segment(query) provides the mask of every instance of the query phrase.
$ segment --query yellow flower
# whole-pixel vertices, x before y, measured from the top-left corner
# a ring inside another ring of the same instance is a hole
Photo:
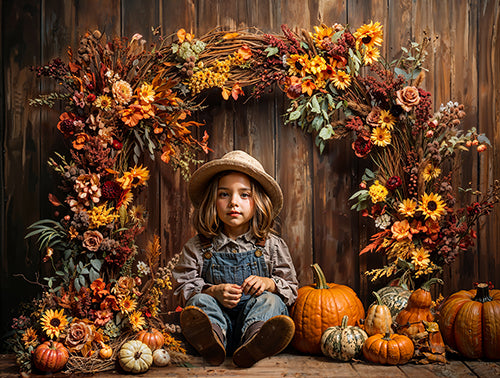
[[[119,215],[112,213],[113,208],[106,209],[106,204],[99,206],[95,206],[88,212],[89,218],[89,228],[94,229],[99,227],[104,226],[114,221]]]
[[[121,312],[127,314],[128,314],[132,312],[136,309],[137,305],[136,301],[128,296],[128,295],[120,299],[118,304]]]
[[[378,48],[372,47],[371,48],[367,48],[363,57],[364,63],[366,65],[370,65],[379,60],[380,56],[380,51]]]
[[[396,119],[390,112],[391,111],[381,110],[380,112],[380,116],[378,122],[379,126],[389,130],[393,130],[393,129]]]
[[[398,211],[399,213],[406,216],[413,216],[416,210],[417,206],[417,202],[412,199],[405,199],[399,204]]]
[[[323,25],[321,26],[314,26],[315,33],[314,34],[310,33],[317,47],[322,48],[322,42],[325,38],[330,39],[330,38],[334,33],[334,32],[333,28],[324,26]]]
[[[391,134],[389,130],[383,127],[377,127],[372,130],[371,139],[374,144],[381,147],[385,147],[391,143]]]
[[[432,163],[428,163],[424,169],[423,174],[424,180],[427,182],[438,177],[441,173],[441,169],[439,167],[435,167]]]
[[[149,103],[147,104],[154,102],[155,98],[155,92],[153,88],[152,84],[144,83],[136,90],[139,100],[142,102]]]
[[[142,165],[138,167],[136,166],[128,171],[124,173],[122,177],[116,179],[117,182],[121,184],[122,189],[126,190],[135,187],[146,184],[146,182],[149,178],[149,172],[147,168],[143,168]]]
[[[428,195],[428,194],[424,193],[422,197],[421,204],[417,210],[422,211],[425,215],[425,219],[430,218],[435,221],[436,220],[446,213],[445,205],[441,198],[439,194],[432,193]]]
[[[370,196],[373,203],[381,202],[384,201],[388,193],[388,191],[386,187],[380,184],[378,180],[376,180],[374,184],[370,186],[369,191]]]
[[[31,327],[30,327],[25,330],[25,331],[22,337],[22,341],[25,347],[25,348],[38,346],[37,345],[39,344],[38,337],[36,330]]]
[[[326,70],[327,66],[326,62],[323,57],[317,55],[310,61],[309,68],[310,72],[311,72],[316,75],[320,74],[322,71]]]
[[[351,76],[345,72],[341,71],[336,71],[333,75],[332,79],[334,84],[335,88],[343,90],[350,86],[351,82]]]
[[[316,89],[316,86],[312,80],[307,80],[303,82],[302,83],[302,93],[306,93],[310,96],[312,96],[313,91]]]
[[[134,205],[129,211],[129,215],[132,220],[136,223],[143,223],[145,220],[145,213],[146,211],[143,205]]]
[[[64,310],[62,309],[58,311],[51,310],[46,310],[40,321],[42,326],[42,330],[46,333],[49,338],[59,338],[60,333],[63,331],[68,323],[67,319],[63,312]]]
[[[290,66],[289,71],[291,75],[297,74],[301,76],[302,77],[306,75],[306,68],[309,64],[307,55],[292,54],[287,60],[288,65]]]
[[[133,311],[129,316],[128,318],[130,323],[132,327],[132,330],[136,332],[142,330],[143,328],[146,324],[145,319],[141,312],[139,311]]]
[[[415,266],[415,270],[422,270],[427,268],[430,262],[429,256],[430,257],[429,253],[422,247],[418,248],[420,249],[415,249],[412,253],[412,262]]]
[[[357,29],[353,35],[356,40],[356,49],[360,50],[359,49],[361,44],[362,44],[368,48],[372,48],[376,45],[381,46],[383,39],[383,32],[382,30],[383,26],[377,21],[374,25],[371,21],[370,24],[366,24]]]
[[[94,103],[96,107],[97,107],[106,111],[110,110],[112,105],[112,101],[111,98],[105,95],[100,95],[102,96],[98,96]]]

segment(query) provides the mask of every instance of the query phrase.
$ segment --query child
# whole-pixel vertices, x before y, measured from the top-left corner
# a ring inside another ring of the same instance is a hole
[[[284,349],[292,339],[295,327],[287,309],[296,300],[298,284],[295,271],[287,246],[284,241],[273,233],[273,222],[281,209],[283,201],[282,192],[277,182],[265,172],[259,161],[242,151],[233,151],[200,167],[193,175],[189,184],[189,196],[195,208],[194,225],[199,234],[187,242],[183,249],[180,259],[173,272],[175,284],[174,294],[185,307],[180,317],[182,331],[188,342],[212,365],[219,365],[224,362],[227,349],[230,354],[234,349],[233,362],[240,367],[249,367],[259,360],[278,353]]]

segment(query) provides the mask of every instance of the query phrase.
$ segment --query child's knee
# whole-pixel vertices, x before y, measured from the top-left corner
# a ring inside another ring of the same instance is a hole
[[[217,305],[217,301],[211,296],[207,294],[203,293],[198,293],[194,295],[187,301],[186,306],[193,306],[200,307]]]

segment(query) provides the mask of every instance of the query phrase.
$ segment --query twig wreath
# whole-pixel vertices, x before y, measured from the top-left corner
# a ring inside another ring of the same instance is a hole
[[[76,51],[69,49],[67,63],[58,58],[46,65],[34,69],[37,75],[52,78],[59,84],[59,90],[32,100],[30,104],[51,106],[60,101],[66,106],[56,126],[69,144],[70,159],[55,151],[48,164],[60,178],[62,196],[49,195],[50,202],[59,209],[59,218],[41,220],[30,226],[26,237],[36,237],[44,261],[53,264],[54,276],[47,277],[44,296],[28,305],[25,314],[13,320],[16,336],[13,341],[22,371],[31,371],[33,351],[46,340],[61,341],[75,360],[71,372],[95,370],[96,353],[128,332],[132,334],[153,326],[161,329],[171,351],[183,353],[178,341],[170,335],[176,331],[159,321],[160,295],[171,287],[171,271],[178,255],[165,267],[159,267],[160,240],[156,236],[147,247],[144,260],[140,260],[135,238],[145,227],[145,209],[134,202],[134,195],[147,184],[149,170],[138,163],[142,154],[147,153],[179,169],[186,179],[202,151],[209,152],[208,133],[199,140],[193,136],[193,129],[204,126],[191,118],[200,109],[205,89],[218,87],[225,100],[246,95],[257,97],[276,85],[291,99],[284,123],[298,125],[313,136],[320,152],[330,139],[353,138],[352,149],[359,158],[371,158],[374,169],[366,169],[358,191],[351,196],[352,208],[373,219],[378,230],[360,253],[379,252],[387,256],[387,266],[367,272],[372,278],[393,277],[411,286],[440,274],[442,267],[471,245],[475,237],[474,226],[481,216],[489,213],[498,199],[500,187],[497,181],[485,194],[466,188],[472,199],[466,207],[458,208],[452,181],[456,153],[473,148],[481,153],[491,143],[474,129],[465,132],[458,129],[465,114],[463,105],[449,101],[433,114],[430,93],[419,87],[423,79],[426,40],[402,48],[401,59],[382,63],[379,48],[383,40],[383,27],[376,21],[352,31],[345,25],[319,26],[299,34],[282,25],[283,35],[265,34],[253,29],[229,32],[216,29],[199,38],[181,29],[174,35],[163,37],[156,31],[157,42],[148,47],[141,35],[109,40],[98,31],[84,34]],[[114,364],[102,364],[101,371]]]

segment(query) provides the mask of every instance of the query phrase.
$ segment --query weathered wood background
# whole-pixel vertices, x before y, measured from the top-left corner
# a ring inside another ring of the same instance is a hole
[[[426,67],[430,68],[422,87],[432,92],[435,108],[449,100],[465,103],[467,113],[464,128],[475,126],[488,135],[494,147],[479,157],[474,152],[463,159],[463,168],[457,175],[457,181],[484,189],[496,178],[500,178],[500,85],[498,67],[500,60],[500,6],[497,0],[229,0],[6,0],[1,2],[0,66],[2,71],[0,92],[2,153],[0,157],[1,169],[0,237],[1,253],[1,327],[8,328],[10,308],[36,294],[37,288],[18,275],[32,281],[51,268],[43,265],[35,245],[24,240],[26,227],[37,220],[53,216],[46,196],[57,186],[45,163],[54,151],[64,151],[64,143],[56,128],[59,109],[51,110],[28,107],[28,99],[51,88],[52,83],[37,80],[29,69],[31,65],[42,64],[57,56],[65,56],[67,45],[75,46],[83,32],[97,28],[108,34],[130,36],[137,31],[151,41],[151,27],[162,25],[164,34],[170,34],[182,27],[198,36],[219,25],[232,29],[253,25],[266,32],[279,33],[281,24],[286,23],[292,28],[311,30],[315,24],[349,23],[354,28],[372,20],[381,22],[384,26],[383,53],[393,58],[409,40],[421,40],[424,34],[437,38],[429,54]],[[364,163],[354,157],[348,142],[334,142],[320,155],[312,140],[298,129],[283,125],[283,115],[287,105],[284,95],[277,91],[258,101],[212,101],[209,109],[198,117],[206,123],[214,152],[209,157],[217,157],[233,149],[244,149],[262,161],[266,169],[277,178],[285,193],[285,205],[281,214],[282,234],[289,245],[302,285],[313,282],[309,265],[316,261],[322,266],[329,281],[351,285],[368,304],[371,292],[376,286],[367,281],[364,272],[383,263],[381,256],[369,255],[357,256],[373,229],[351,209],[347,200],[359,183]],[[149,225],[142,242],[155,233],[161,234],[165,262],[178,251],[193,232],[189,225],[190,205],[182,178],[161,162],[148,162],[152,175],[147,192],[140,198],[149,210]],[[500,286],[500,212],[499,208],[481,223],[477,247],[470,253],[461,256],[445,274],[444,294],[471,286],[474,281],[489,280]]]

